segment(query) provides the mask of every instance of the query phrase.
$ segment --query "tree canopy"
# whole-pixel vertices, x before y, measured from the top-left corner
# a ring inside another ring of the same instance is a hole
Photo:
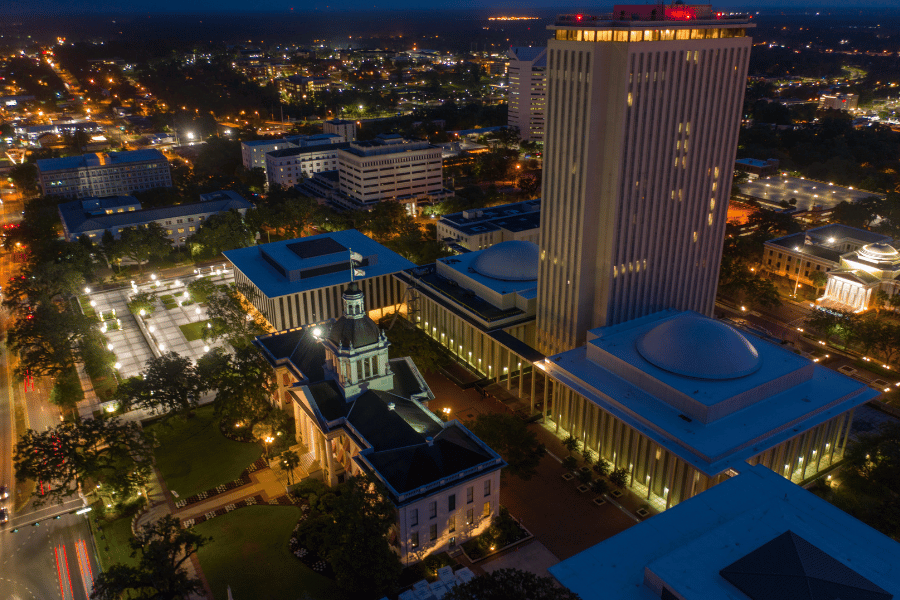
[[[536,474],[536,469],[547,450],[538,440],[536,436],[521,419],[511,414],[495,413],[486,413],[478,415],[468,426],[472,433],[502,456],[508,465],[505,471],[518,477],[523,480],[528,480]]]
[[[171,515],[166,515],[157,521],[142,528],[129,543],[132,549],[131,556],[138,558],[137,567],[120,563],[114,564],[95,578],[91,600],[119,600],[124,597],[146,600],[181,600],[193,594],[205,595],[204,586],[199,579],[190,577],[183,565],[200,549],[213,539],[197,534],[192,528],[182,528],[179,519]]]
[[[188,416],[198,404],[202,392],[208,387],[202,379],[197,368],[190,359],[171,351],[148,360],[141,378],[132,378],[120,384],[118,393],[121,400],[133,406],[147,410],[159,412],[168,417],[176,415]]]
[[[76,422],[64,422],[51,429],[40,433],[29,428],[16,444],[14,458],[16,477],[20,480],[29,479],[51,483],[49,492],[38,499],[42,502],[51,500],[59,502],[77,493],[77,484],[88,478],[115,486],[120,485],[119,472],[123,470],[130,472],[137,470],[146,474],[150,459],[151,445],[138,424],[121,422],[114,419],[93,419]]]

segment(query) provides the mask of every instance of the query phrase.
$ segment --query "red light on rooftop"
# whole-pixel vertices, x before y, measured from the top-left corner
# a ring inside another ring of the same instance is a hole
[[[577,14],[576,16],[576,20],[579,21],[581,21],[583,17],[583,15],[581,14]]]

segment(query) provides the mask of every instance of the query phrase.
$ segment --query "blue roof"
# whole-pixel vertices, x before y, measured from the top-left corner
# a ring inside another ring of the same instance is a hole
[[[45,159],[40,159],[36,162],[39,172],[72,169],[90,166],[101,166],[99,157],[104,156],[108,161],[107,166],[112,165],[159,160],[166,160],[162,152],[156,149],[113,152],[102,154],[86,154],[79,156]]]
[[[895,596],[900,595],[900,544],[866,525],[825,501],[760,465],[756,465],[684,502],[549,568],[558,581],[585,600],[655,600],[676,597],[692,600],[731,600],[747,597],[720,574],[788,532],[805,541],[838,565],[825,580],[850,571]],[[859,595],[832,595],[826,597],[855,598]],[[781,560],[780,570],[784,570],[791,565]],[[661,592],[660,585],[665,586],[673,596]],[[767,600],[782,596],[768,594]]]
[[[547,359],[546,369],[552,376],[709,476],[714,476],[730,468],[740,469],[746,460],[775,445],[864,403],[878,395],[876,391],[837,372],[807,360],[782,347],[752,336],[747,336],[759,355],[762,365],[753,373],[725,380],[707,379],[683,376],[660,368],[643,357],[637,345],[648,332],[669,319],[692,316],[696,313],[669,310],[614,326],[592,330],[593,339],[583,346]],[[668,350],[674,356],[694,357],[697,340],[686,337],[670,340]]]
[[[138,225],[169,218],[175,218],[201,214],[225,212],[232,209],[245,209],[254,208],[253,204],[235,194],[238,198],[228,197],[221,199],[172,206],[98,215],[92,215],[86,212],[82,200],[77,200],[57,205],[60,216],[69,234],[77,236],[83,233]]]
[[[349,249],[368,259],[368,265],[362,267],[366,274],[355,279],[365,279],[398,272],[416,265],[356,230],[345,230],[228,251],[224,253],[227,259],[269,298],[298,293],[304,291],[348,283],[351,278],[349,267],[327,273],[329,265],[349,262]],[[305,247],[314,247],[318,241],[325,247],[325,254],[313,252],[305,258],[289,247],[300,243]],[[318,268],[323,271],[322,275],[294,277],[296,273]]]

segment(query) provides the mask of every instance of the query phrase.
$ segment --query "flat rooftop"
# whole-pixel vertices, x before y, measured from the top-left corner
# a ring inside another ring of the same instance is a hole
[[[719,11],[714,11],[709,4],[682,4],[665,5],[649,4],[627,5],[614,5],[613,12],[593,15],[585,14],[563,14],[556,17],[555,25],[563,27],[601,27],[638,25],[644,27],[648,26],[667,27],[688,27],[699,24],[741,25],[750,23],[751,18],[748,14]],[[661,6],[662,12],[658,11]]]
[[[793,197],[797,201],[795,206],[798,211],[806,211],[817,205],[821,206],[825,209],[831,209],[842,201],[853,202],[873,196],[883,197],[883,195],[841,186],[789,176],[778,176],[765,179],[761,178],[738,186],[741,193],[753,198],[771,207],[781,208],[781,201],[789,202]]]
[[[228,251],[224,253],[227,259],[269,298],[273,298],[319,288],[345,284],[350,282],[350,251],[359,254],[366,260],[362,268],[366,274],[355,278],[360,280],[398,272],[416,265],[356,230],[345,230]]]
[[[108,166],[153,161],[167,161],[162,152],[156,149],[139,150],[92,154],[86,154],[79,156],[45,159],[40,159],[36,162],[39,172],[93,167]]]
[[[760,465],[746,467],[742,473],[550,568],[551,574],[562,584],[586,600],[613,598],[620,600],[658,600],[661,595],[659,585],[665,586],[673,596],[662,593],[662,598],[683,598],[687,600],[735,600],[739,598],[759,599],[759,595],[747,595],[727,579],[728,569],[789,531],[819,551],[804,553],[824,562],[831,572],[820,575],[819,581],[827,584],[829,579],[840,579],[843,584],[853,580],[847,570],[895,597],[900,596],[900,566],[895,559],[900,553],[899,544],[823,500]],[[790,582],[803,578],[802,570],[815,570],[818,565],[806,563],[798,566],[796,556],[788,552],[776,552],[769,546],[769,569],[757,568],[752,579],[759,585],[766,577],[777,586],[765,595],[766,600],[779,600],[786,597],[873,598],[851,594],[852,589],[844,588],[845,593],[817,596],[788,595]],[[788,578],[781,587],[779,577]]]
[[[591,334],[602,335],[583,346],[548,358],[544,364],[548,373],[709,476],[714,476],[730,468],[740,469],[746,460],[775,445],[864,403],[877,396],[877,392],[852,379],[748,333],[740,332],[752,345],[760,358],[758,368],[749,374],[728,379],[709,379],[677,374],[659,367],[647,360],[638,349],[638,344],[648,332],[670,320],[696,314],[669,310],[611,327],[592,330]],[[693,366],[701,362],[699,345],[707,342],[685,336],[671,341],[659,350],[685,365]],[[607,357],[602,365],[589,356]]]
[[[540,224],[540,199],[507,204],[486,208],[463,211],[443,216],[440,221],[444,224],[468,235],[496,230],[500,228],[515,232],[523,231],[538,228]]]

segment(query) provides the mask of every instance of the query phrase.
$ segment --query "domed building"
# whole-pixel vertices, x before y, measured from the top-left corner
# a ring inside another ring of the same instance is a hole
[[[890,244],[881,242],[869,244],[841,256],[838,268],[829,272],[826,289],[821,304],[827,307],[858,312],[864,311],[872,307],[879,291],[883,291],[890,296],[900,293],[900,253]]]
[[[829,467],[843,456],[855,408],[878,394],[863,384],[802,357],[791,350],[744,333],[722,322],[688,311],[667,310],[623,323],[589,331],[587,345],[541,360],[536,365],[548,375],[552,405],[546,416],[561,436],[572,434],[588,449],[627,473],[629,486],[659,510],[675,505],[745,470],[748,464],[760,464],[797,483]]]
[[[295,328],[259,337],[255,342],[274,369],[278,386],[277,395],[293,412],[301,463],[307,474],[335,486],[349,476],[365,475],[382,483],[396,509],[397,521],[391,533],[392,545],[406,565],[433,553],[448,550],[483,532],[499,509],[500,470],[505,464],[501,457],[455,420],[444,422],[427,407],[434,396],[410,357],[389,359],[387,336],[366,313],[365,294],[354,280],[341,293],[342,317],[303,328]],[[462,500],[478,498],[479,512]]]
[[[415,291],[415,300],[411,305],[411,317],[417,325],[451,352],[477,376],[497,379],[508,389],[532,387],[532,379],[524,377],[537,353],[532,349],[534,345],[539,249],[535,243],[525,240],[507,240],[484,249],[437,260],[435,265],[408,269],[397,276]]]

